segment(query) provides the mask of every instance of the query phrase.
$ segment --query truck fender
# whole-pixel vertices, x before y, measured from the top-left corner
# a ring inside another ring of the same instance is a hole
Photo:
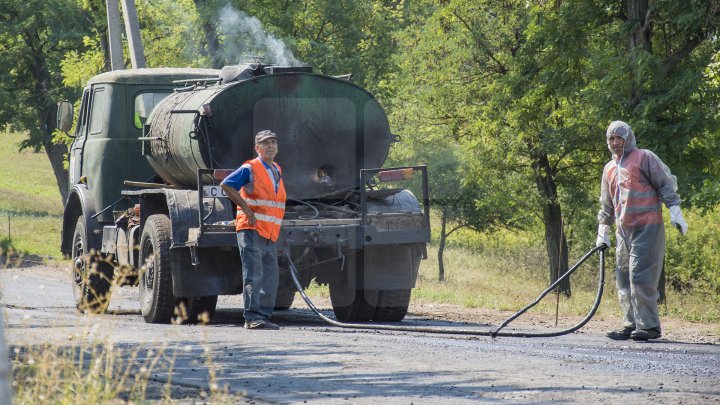
[[[201,258],[197,266],[191,266],[190,251],[187,245],[189,229],[199,226],[200,206],[197,190],[154,189],[143,191],[140,195],[141,228],[144,228],[146,220],[150,215],[162,213],[169,217],[171,238],[170,255],[173,286],[173,294],[177,297],[236,294],[242,291],[242,273],[240,270],[239,255],[235,249],[226,250],[202,249],[198,252]],[[216,199],[204,198],[203,203],[208,223],[233,219],[233,213],[229,199]]]
[[[162,213],[169,216],[171,225],[171,249],[186,247],[189,229],[199,227],[199,203],[197,191],[193,190],[158,189],[145,191],[140,197],[141,211],[141,226],[144,226],[145,221],[151,214]],[[234,219],[230,201],[224,198],[218,199],[204,198],[205,212],[209,214],[205,220],[209,223]]]
[[[63,221],[61,233],[61,251],[65,257],[69,257],[72,249],[71,243],[73,234],[78,217],[84,218],[88,241],[90,248],[95,249],[99,251],[101,243],[102,232],[102,228],[97,219],[92,217],[96,214],[96,209],[86,185],[84,184],[77,184],[72,187],[65,206],[63,216]]]

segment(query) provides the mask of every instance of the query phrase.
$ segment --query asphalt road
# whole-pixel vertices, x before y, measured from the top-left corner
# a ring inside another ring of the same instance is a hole
[[[140,315],[136,288],[125,287],[114,290],[109,314],[96,316],[79,315],[74,308],[69,278],[61,267],[36,266],[22,269],[2,269],[0,275],[6,324],[5,334],[11,349],[46,343],[69,346],[94,342],[140,361],[161,354],[164,359],[153,367],[151,379],[162,385],[171,376],[175,397],[187,402],[202,401],[201,392],[215,388],[229,392],[233,401],[249,401],[257,403],[356,403],[413,404],[505,402],[516,403],[576,402],[591,403],[720,403],[720,346],[716,343],[690,343],[666,338],[650,343],[609,341],[599,330],[589,329],[557,338],[498,338],[340,329],[323,324],[296,298],[294,309],[276,314],[274,320],[284,328],[278,331],[249,331],[242,328],[241,301],[236,297],[221,297],[215,319],[207,326],[146,325]],[[434,320],[423,316],[409,316],[402,324],[488,329],[489,325]]]

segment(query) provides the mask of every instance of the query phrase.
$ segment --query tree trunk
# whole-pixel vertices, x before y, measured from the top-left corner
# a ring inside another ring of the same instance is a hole
[[[563,225],[561,209],[560,205],[557,199],[556,185],[554,181],[553,173],[546,154],[540,154],[537,158],[535,165],[535,174],[536,186],[544,202],[543,207],[543,219],[545,230],[546,248],[549,260],[550,282],[551,284],[568,271],[568,250],[566,237],[563,230]],[[564,293],[569,296],[571,293],[570,282],[568,278],[558,286],[559,291]]]
[[[635,80],[638,63],[638,51],[643,51],[648,53],[652,53],[652,19],[649,13],[648,0],[627,0],[627,19],[632,25],[628,42],[628,52],[633,59],[634,63],[630,66],[632,82],[630,100],[629,104],[631,108],[635,108],[640,104],[644,97],[642,89],[642,83]]]
[[[208,0],[193,0],[202,22],[202,27],[204,34],[206,48],[201,51],[203,55],[209,57],[213,68],[222,68],[226,63],[225,59],[220,50],[220,45],[216,28],[214,21],[216,20],[208,15],[211,11],[206,4]]]
[[[443,258],[446,241],[446,231],[447,213],[445,208],[443,206],[441,216],[441,226],[440,239],[438,251],[439,280],[441,282],[445,282],[445,271]]]
[[[67,144],[54,144],[52,140],[53,133],[56,128],[56,107],[55,102],[50,96],[53,92],[53,85],[43,49],[32,45],[41,43],[35,31],[27,30],[24,34],[30,49],[34,51],[32,58],[33,62],[32,69],[32,74],[35,81],[34,88],[34,95],[39,126],[38,131],[55,176],[62,200],[63,206],[67,199],[68,193],[68,174],[64,166],[64,160],[68,151]]]
[[[40,119],[42,123],[41,129],[42,143],[51,165],[61,196],[63,207],[67,200],[68,194],[68,172],[64,165],[65,158],[68,153],[68,146],[64,143],[56,144],[52,142],[53,133],[56,128],[56,118],[57,106],[53,104],[46,105],[53,102],[47,98],[46,104],[43,108]]]
[[[648,0],[627,0],[627,17],[632,26],[628,46],[628,50],[632,51],[636,48],[640,47],[648,53],[652,53],[652,17],[649,11]]]
[[[64,160],[68,153],[68,149],[66,144],[54,144],[51,140],[51,134],[44,138],[43,143],[45,150],[52,167],[61,196],[63,207],[67,200],[68,194],[68,172],[64,167]]]

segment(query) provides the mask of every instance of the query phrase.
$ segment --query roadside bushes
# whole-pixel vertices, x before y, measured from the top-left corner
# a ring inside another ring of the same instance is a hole
[[[667,240],[666,245],[666,268],[667,286],[678,291],[700,290],[709,294],[720,295],[720,258],[717,247],[720,246],[720,212],[709,212],[702,216],[696,214],[691,211],[685,211],[684,213],[689,225],[689,231],[684,237],[675,230],[668,227],[666,231]]]

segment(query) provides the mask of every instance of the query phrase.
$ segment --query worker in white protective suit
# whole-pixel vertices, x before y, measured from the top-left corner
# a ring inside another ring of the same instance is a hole
[[[665,204],[670,210],[671,222],[684,236],[689,228],[681,213],[676,178],[665,164],[652,151],[636,148],[635,136],[629,125],[621,121],[612,121],[606,132],[607,143],[613,157],[604,168],[602,176],[597,246],[610,246],[609,232],[611,224],[616,223],[616,251],[617,265],[615,271],[619,300],[623,315],[623,329],[609,332],[607,337],[617,340],[647,340],[662,337],[657,302],[659,295],[657,288],[663,264],[665,249],[665,235],[661,203]]]

